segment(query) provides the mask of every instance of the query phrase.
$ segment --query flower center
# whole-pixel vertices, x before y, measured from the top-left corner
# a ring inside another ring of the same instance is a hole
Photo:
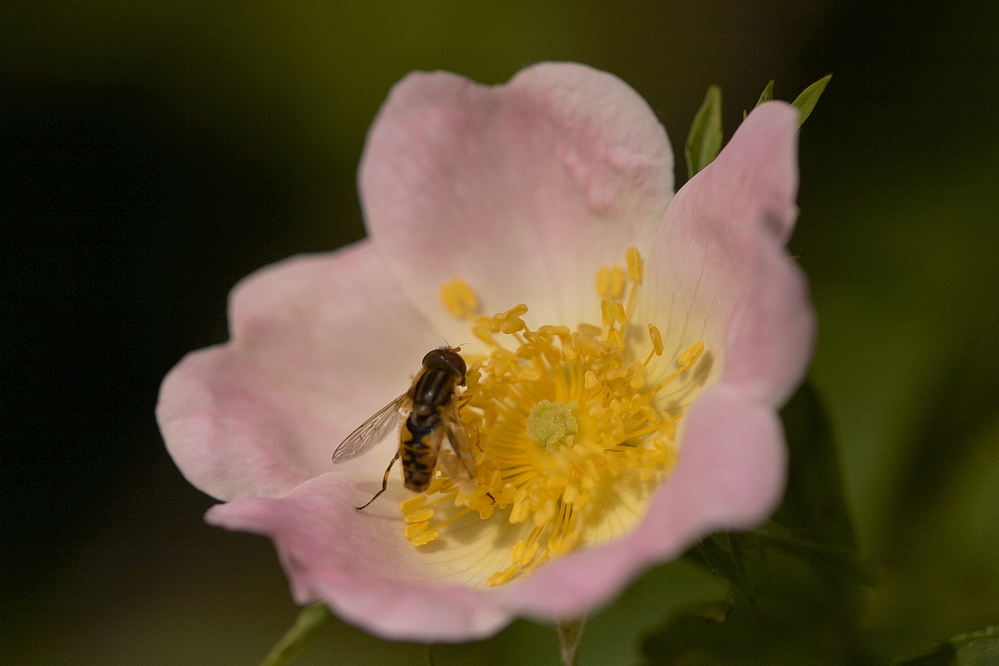
[[[655,489],[671,471],[677,459],[676,426],[683,411],[657,398],[671,381],[693,367],[704,351],[703,341],[692,345],[672,362],[656,364],[657,373],[650,373],[650,363],[665,350],[661,334],[651,322],[644,328],[629,322],[644,269],[638,250],[629,247],[626,265],[602,268],[597,274],[597,290],[601,300],[601,325],[579,324],[574,331],[563,325],[543,325],[532,331],[522,318],[529,308],[524,304],[490,317],[474,315],[478,301],[472,289],[458,278],[442,286],[441,299],[456,317],[471,319],[472,334],[487,345],[488,353],[472,357],[466,378],[468,402],[460,412],[475,445],[476,485],[455,484],[440,469],[427,492],[402,502],[407,537],[416,547],[428,544],[468,521],[486,521],[495,527],[487,547],[503,550],[502,555],[485,558],[500,565],[482,574],[480,582],[492,586],[503,584],[575,549],[595,545],[624,535],[640,521]]]
[[[572,446],[573,439],[580,428],[573,412],[579,407],[573,400],[568,403],[543,400],[532,407],[526,423],[526,432],[529,438],[537,445],[549,453],[563,446]]]

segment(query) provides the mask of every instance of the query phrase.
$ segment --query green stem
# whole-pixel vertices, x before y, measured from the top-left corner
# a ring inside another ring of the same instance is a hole
[[[578,647],[581,641],[585,624],[585,616],[573,619],[556,621],[556,627],[559,637],[561,660],[562,666],[575,666]]]
[[[326,623],[332,618],[332,614],[324,604],[318,603],[306,607],[301,610],[294,624],[271,650],[261,666],[284,666],[308,643],[316,636]]]

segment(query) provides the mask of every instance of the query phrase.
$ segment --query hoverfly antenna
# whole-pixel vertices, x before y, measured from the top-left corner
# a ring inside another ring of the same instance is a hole
[[[457,352],[460,352],[463,346],[464,346],[470,343],[462,343],[458,345],[453,346],[444,338],[445,346],[439,349],[445,350],[449,350]]]

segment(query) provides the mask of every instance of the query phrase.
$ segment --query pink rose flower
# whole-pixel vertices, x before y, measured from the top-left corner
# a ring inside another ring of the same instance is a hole
[[[223,502],[207,512],[208,523],[273,538],[299,604],[321,601],[346,620],[390,640],[459,641],[489,636],[516,617],[575,618],[606,602],[648,566],[676,556],[711,531],[747,529],[767,519],[783,490],[786,452],[777,410],[801,380],[813,351],[814,319],[803,274],[784,248],[796,218],[798,112],[782,102],[765,103],[750,114],[717,159],[673,196],[673,160],[666,133],[642,98],[616,77],[580,65],[547,63],[525,69],[504,86],[488,87],[443,72],[411,74],[395,86],[371,129],[359,176],[370,239],[329,254],[294,257],[251,274],[232,291],[229,343],[188,354],[164,380],[156,413],[169,451],[190,483]],[[469,369],[460,409],[476,461],[474,483],[462,483],[440,471],[426,494],[405,490],[395,471],[384,494],[362,511],[354,511],[377,491],[400,438],[394,434],[355,460],[334,466],[330,456],[339,443],[370,415],[408,389],[425,353],[448,342],[460,346]]]

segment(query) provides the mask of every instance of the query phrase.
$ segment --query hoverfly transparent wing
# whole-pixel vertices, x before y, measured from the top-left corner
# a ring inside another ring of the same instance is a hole
[[[400,408],[408,394],[403,394],[376,412],[356,429],[338,446],[333,455],[332,460],[335,465],[352,459],[359,456],[368,451],[383,440],[388,435],[389,431],[396,427],[401,417]]]
[[[453,403],[442,412],[444,428],[446,436],[454,455],[439,455],[438,462],[444,472],[452,482],[464,492],[469,493],[474,490],[476,483],[476,466],[474,454],[465,423],[461,419],[457,406]],[[446,450],[441,454],[448,454]]]

